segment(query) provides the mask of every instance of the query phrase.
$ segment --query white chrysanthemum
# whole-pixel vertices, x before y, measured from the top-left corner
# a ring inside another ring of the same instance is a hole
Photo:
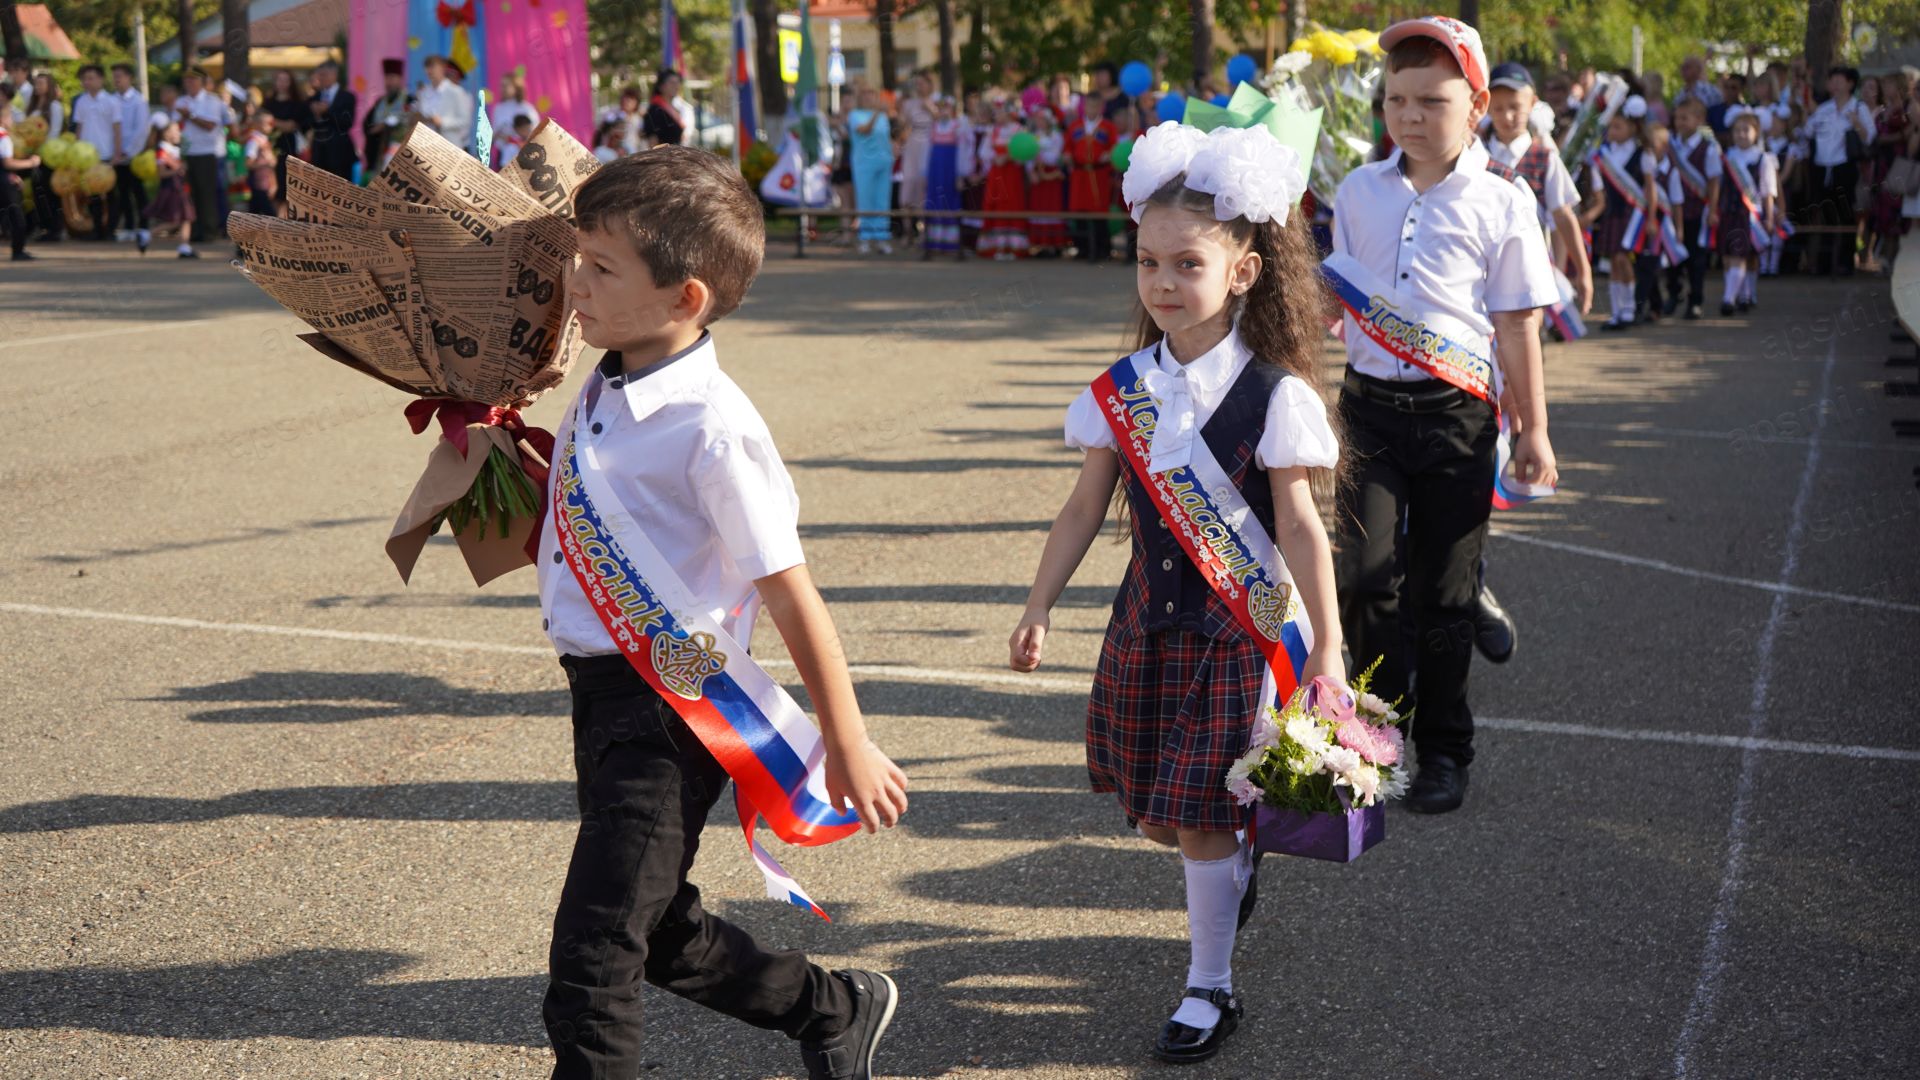
[[[1357,752],[1342,746],[1332,746],[1321,753],[1324,768],[1328,771],[1343,776],[1350,774],[1362,766],[1363,760]]]
[[[1311,753],[1318,754],[1328,748],[1331,744],[1326,732],[1310,718],[1303,715],[1291,718],[1286,722],[1285,731],[1287,737]]]
[[[1275,747],[1279,744],[1281,732],[1275,721],[1273,710],[1269,709],[1257,721],[1253,730],[1250,745],[1257,751]]]
[[[1136,223],[1140,220],[1147,199],[1164,184],[1187,171],[1194,156],[1207,142],[1206,133],[1174,121],[1165,121],[1135,139],[1122,180],[1122,195]]]
[[[1206,143],[1187,166],[1187,187],[1215,195],[1215,217],[1223,222],[1242,217],[1256,223],[1274,220],[1284,223],[1290,209],[1307,187],[1296,151],[1282,144],[1264,127],[1245,128],[1217,128],[1207,136]]]
[[[1257,749],[1244,756],[1235,760],[1228,770],[1227,777],[1229,782],[1236,780],[1247,780],[1251,771],[1259,762],[1264,755],[1264,749]]]
[[[1381,784],[1379,796],[1382,801],[1389,801],[1401,798],[1405,793],[1410,785],[1408,770],[1403,767],[1394,767],[1384,771],[1386,774]]]
[[[1369,692],[1358,694],[1356,704],[1360,710],[1377,717],[1386,716],[1391,710],[1387,702],[1375,694]]]
[[[1383,780],[1379,769],[1373,765],[1363,764],[1357,768],[1345,774],[1345,779],[1358,798],[1359,806],[1370,806],[1382,788]]]
[[[1281,54],[1273,63],[1271,70],[1276,76],[1286,77],[1294,75],[1304,70],[1313,63],[1314,57],[1306,51],[1294,51]]]

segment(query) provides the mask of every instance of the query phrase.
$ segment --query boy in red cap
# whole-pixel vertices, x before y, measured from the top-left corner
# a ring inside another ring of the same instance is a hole
[[[1363,166],[1344,180],[1334,201],[1334,252],[1323,269],[1344,305],[1348,365],[1339,407],[1355,462],[1354,482],[1340,491],[1336,519],[1343,630],[1353,657],[1385,656],[1374,683],[1388,700],[1417,686],[1418,717],[1412,731],[1420,769],[1406,802],[1416,812],[1443,813],[1462,805],[1472,751],[1472,715],[1466,700],[1468,666],[1474,646],[1476,577],[1491,505],[1502,384],[1509,396],[1515,479],[1548,486],[1558,478],[1548,433],[1540,347],[1541,310],[1558,298],[1533,192],[1511,169],[1495,164],[1473,132],[1489,105],[1489,72],[1478,33],[1451,17],[1429,17],[1396,23],[1379,37],[1386,57],[1384,119],[1397,149],[1386,160]],[[1402,628],[1400,605],[1403,584],[1415,633],[1410,642]]]

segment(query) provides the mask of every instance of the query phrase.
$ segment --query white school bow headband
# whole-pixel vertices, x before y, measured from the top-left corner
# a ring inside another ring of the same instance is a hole
[[[1279,142],[1265,127],[1219,127],[1209,132],[1169,120],[1147,131],[1135,141],[1123,180],[1122,193],[1134,221],[1139,223],[1149,197],[1167,182],[1184,173],[1186,187],[1214,196],[1215,218],[1221,222],[1243,217],[1256,224],[1272,219],[1284,224],[1289,210],[1307,189],[1297,152]]]

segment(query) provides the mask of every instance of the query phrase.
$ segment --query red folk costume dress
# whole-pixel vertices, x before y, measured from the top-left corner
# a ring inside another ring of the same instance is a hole
[[[1068,152],[1072,165],[1069,188],[1068,209],[1077,212],[1105,212],[1111,207],[1113,196],[1113,171],[1108,159],[1118,142],[1117,130],[1111,122],[1104,119],[1080,118],[1068,130]]]
[[[1036,135],[1039,146],[1037,157],[1028,165],[1030,185],[1028,191],[1028,207],[1035,212],[1058,211],[1066,208],[1066,174],[1063,167],[1064,136],[1056,130]],[[1034,218],[1029,221],[1029,242],[1034,249],[1061,250],[1071,243],[1065,221],[1057,218]]]
[[[977,248],[981,255],[991,257],[1020,257],[1027,254],[1029,245],[1026,222],[1024,218],[995,218],[996,211],[1022,211],[1026,210],[1025,169],[1023,164],[1012,160],[1009,153],[1009,141],[1024,128],[1017,124],[1003,123],[994,126],[988,134],[987,149],[992,163],[986,174],[982,210],[985,219]]]

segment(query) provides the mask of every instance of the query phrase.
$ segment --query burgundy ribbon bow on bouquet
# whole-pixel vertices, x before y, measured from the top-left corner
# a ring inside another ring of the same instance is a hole
[[[524,547],[529,560],[537,554],[545,496],[555,440],[553,433],[526,424],[517,409],[449,398],[421,398],[409,403],[404,412],[414,434],[424,433],[431,422],[438,420],[443,438],[465,458],[469,456],[470,427],[499,428],[509,434],[516,452],[510,458],[495,441],[488,440],[488,456],[468,493],[447,506],[437,520],[452,524],[455,535],[463,533],[472,522],[479,522],[484,536],[486,524],[496,523],[501,537],[508,536],[513,518],[529,517],[535,522]]]
[[[443,1],[437,5],[436,14],[438,24],[443,27],[452,27],[457,23],[471,28],[477,24],[477,17],[472,7],[471,0],[465,0],[457,6],[451,5]]]

